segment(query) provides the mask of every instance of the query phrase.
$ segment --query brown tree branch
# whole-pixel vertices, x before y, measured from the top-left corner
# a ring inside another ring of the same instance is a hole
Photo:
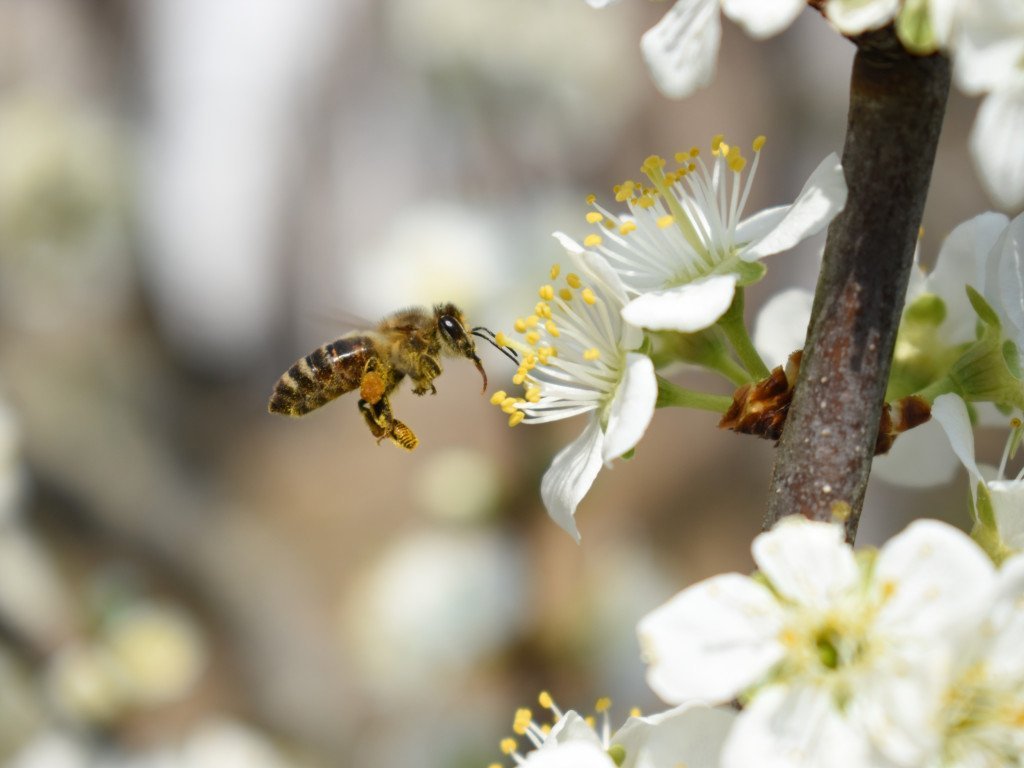
[[[772,478],[765,529],[791,513],[821,520],[844,519],[848,540],[854,541],[873,455],[894,344],[948,94],[950,77],[948,60],[941,56],[915,57],[905,51],[890,28],[858,37],[851,82],[849,115],[843,165],[849,189],[848,205],[830,226],[799,378],[781,439]]]

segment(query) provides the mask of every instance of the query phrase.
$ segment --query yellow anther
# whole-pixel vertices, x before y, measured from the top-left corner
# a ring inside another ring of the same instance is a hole
[[[584,722],[592,729],[596,726],[596,719],[592,716],[589,715],[584,718]]]
[[[504,392],[505,396],[500,402],[500,407],[504,410],[510,408],[514,406],[518,399],[514,397],[509,396]]]
[[[636,205],[641,208],[649,208],[653,206],[655,202],[653,196],[649,195],[645,195],[636,199]]]
[[[1019,429],[1022,425],[1021,419],[1017,417],[1012,417],[1010,423],[1011,429]]]
[[[552,311],[549,304],[545,302],[539,302],[535,307],[535,312],[539,317],[546,318],[552,318]]]
[[[527,328],[526,321],[522,318],[517,318],[513,325],[515,331],[519,333],[524,333]]]
[[[569,273],[566,277],[566,283],[573,289],[579,289],[582,285],[580,277],[574,273]]]
[[[532,330],[525,334],[524,338],[527,343],[532,346],[537,344],[540,339],[540,332]]]
[[[558,357],[558,350],[552,346],[548,346],[550,347],[543,348],[543,352],[552,357]]]
[[[698,157],[700,153],[700,149],[696,146],[692,146],[689,152],[690,157],[693,158]]]
[[[597,303],[597,298],[593,291],[589,288],[584,288],[581,294],[583,301],[589,305],[593,305]]]
[[[591,361],[597,361],[600,357],[600,351],[596,347],[592,347],[584,351],[583,356],[584,360]]]
[[[754,152],[758,152],[762,149],[766,142],[766,136],[762,135],[758,135],[753,141],[752,148]]]
[[[592,248],[597,246],[601,244],[602,240],[601,236],[597,234],[591,234],[584,238],[583,243],[584,247],[588,248]]]
[[[541,397],[541,389],[534,387],[526,390],[525,395],[525,400],[531,403],[536,403],[540,401]]]
[[[666,162],[661,156],[655,155],[650,155],[643,161],[642,169],[645,173],[650,170],[660,170],[665,166]]]
[[[500,743],[500,748],[503,753],[507,755],[510,755],[516,751],[516,740],[510,737],[503,739]]]
[[[542,300],[549,301],[554,298],[554,289],[552,285],[548,284],[549,285],[544,285],[539,288],[538,294]]]
[[[495,336],[495,343],[500,347],[505,347],[509,346],[509,340],[507,336],[503,332],[499,331]]]
[[[919,226],[918,234],[917,235],[917,239],[919,240],[923,239],[925,232],[925,230],[923,226]]]
[[[742,157],[738,146],[732,145],[727,151],[725,156],[727,164],[733,171],[738,172],[742,170],[746,163],[746,159]],[[723,149],[725,146],[723,143]]]
[[[623,221],[619,228],[619,232],[623,235],[627,235],[637,229],[637,223],[633,220],[627,220]]]
[[[687,168],[687,172],[690,173],[696,171],[696,167],[697,167],[695,163],[691,163]]]
[[[499,390],[492,395],[489,402],[493,405],[500,405],[508,396],[506,392],[502,390]]]
[[[513,723],[513,731],[518,735],[523,735],[527,732],[529,725],[532,720],[532,714],[530,709],[526,708],[520,708],[516,710]]]
[[[593,194],[589,194],[585,199],[587,204],[589,205],[593,205],[596,201],[596,196]]]
[[[683,164],[687,163],[689,159],[689,154],[682,152],[677,152],[674,156],[675,161],[679,164]]]
[[[590,224],[595,224],[603,220],[604,217],[603,214],[597,211],[591,211],[586,214],[586,221]]]
[[[530,352],[524,359],[522,364],[522,368],[527,371],[532,370],[536,365],[538,358],[536,354]]]
[[[711,144],[711,150],[713,154],[718,154],[720,147],[724,141],[724,134],[717,134],[712,137]]]
[[[545,691],[541,691],[538,697],[538,703],[547,710],[553,707],[553,700],[549,692]]]
[[[659,228],[664,229],[672,225],[675,221],[675,217],[671,214],[667,214],[657,219],[656,223]]]
[[[631,180],[627,180],[620,185],[616,185],[613,189],[614,194],[617,202],[624,202],[635,194],[637,184]]]
[[[545,325],[545,328],[548,334],[554,337],[560,336],[560,332],[555,324],[552,320],[548,320]]]
[[[551,267],[550,272],[550,279],[555,280],[559,276],[560,272],[560,265],[556,263]]]
[[[521,423],[525,418],[525,414],[522,410],[518,410],[509,416],[508,423],[509,427],[513,427]]]
[[[526,372],[521,369],[517,373],[512,376],[512,382],[517,385],[522,385],[526,377]]]
[[[487,767],[490,768],[504,768],[501,764],[497,763],[492,763]]]
[[[629,714],[630,717],[641,717],[642,713],[640,708],[635,706],[630,709]]]
[[[608,697],[601,697],[596,700],[595,706],[595,712],[600,713],[607,711],[612,705],[612,700]]]
[[[525,323],[528,328],[533,328],[537,326],[539,322],[539,318],[537,314],[532,314],[525,319]]]
[[[570,290],[566,288],[563,288],[559,290],[558,294],[561,299],[566,302],[570,301],[572,297],[572,294]]]

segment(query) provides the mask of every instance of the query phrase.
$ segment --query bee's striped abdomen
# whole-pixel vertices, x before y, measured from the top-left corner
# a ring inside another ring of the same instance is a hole
[[[359,387],[367,362],[375,355],[372,340],[365,336],[343,337],[318,348],[294,364],[278,379],[268,405],[268,411],[293,416],[300,416],[320,407],[341,395]]]

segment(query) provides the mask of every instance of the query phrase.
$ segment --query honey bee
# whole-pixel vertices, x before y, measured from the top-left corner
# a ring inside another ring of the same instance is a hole
[[[378,445],[385,437],[401,448],[412,451],[419,441],[409,427],[394,416],[389,398],[406,375],[412,380],[415,395],[436,394],[435,379],[442,373],[441,356],[462,357],[472,360],[483,379],[483,392],[487,387],[487,375],[476,352],[473,336],[483,338],[514,360],[514,353],[496,343],[492,332],[481,326],[467,330],[464,315],[453,303],[437,304],[431,312],[421,308],[404,309],[385,317],[375,330],[354,331],[322,346],[297,361],[279,378],[269,400],[268,411],[289,416],[302,416],[357,388],[360,394],[358,407]]]

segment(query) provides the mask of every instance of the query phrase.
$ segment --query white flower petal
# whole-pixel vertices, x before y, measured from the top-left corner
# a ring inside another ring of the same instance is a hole
[[[836,154],[832,153],[823,160],[809,178],[795,201],[786,211],[775,227],[756,240],[752,241],[741,252],[741,258],[750,261],[791,248],[799,242],[823,229],[846,204],[847,188],[842,167]],[[736,236],[742,240],[746,239],[741,223]]]
[[[1024,685],[1024,654],[1020,653],[1024,645],[1024,555],[1017,555],[1004,562],[998,575],[993,608],[990,614],[990,623],[992,630],[991,641],[987,649],[986,659],[992,677],[996,679],[1016,680],[1019,685]]]
[[[629,352],[626,357],[626,367],[618,389],[611,403],[603,449],[603,459],[607,462],[627,452],[637,444],[647,428],[653,416],[657,399],[658,386],[653,364],[648,356]]]
[[[741,26],[752,37],[762,39],[776,35],[789,27],[806,5],[806,0],[775,0],[769,3],[762,0],[722,0],[722,11],[733,21]]]
[[[827,689],[808,686],[773,686],[760,692],[739,716],[723,751],[722,768],[824,768],[868,768],[874,764],[868,760],[869,749],[866,738],[854,730],[834,707]]]
[[[958,225],[943,241],[934,269],[926,278],[925,287],[927,291],[941,297],[946,307],[946,315],[942,327],[944,337],[952,344],[974,340],[977,317],[967,297],[964,285],[970,285],[980,292],[985,291],[985,260],[1006,226],[1008,220],[1002,213],[986,212]]]
[[[623,727],[611,737],[611,744],[623,746],[625,753],[625,760],[620,768],[669,768],[683,764],[688,768],[718,768],[721,750],[725,739],[736,717],[736,713],[728,709],[714,708],[698,703],[689,703],[652,716],[629,718]]]
[[[991,299],[1004,325],[1004,333],[1015,341],[1019,347],[1024,346],[1024,214],[1020,214],[1003,229],[986,262],[984,294]]]
[[[574,514],[579,503],[589,490],[601,467],[603,435],[600,424],[592,417],[582,435],[557,454],[543,477],[541,485],[541,496],[547,510],[554,521],[573,536],[578,542],[581,538],[574,521]]]
[[[980,107],[969,140],[971,153],[984,187],[999,206],[1008,209],[1020,209],[1024,204],[1024,143],[1019,139],[1024,133],[1024,86],[991,92]]]
[[[985,598],[994,583],[994,567],[981,548],[962,531],[936,520],[917,520],[881,548],[875,564],[874,582],[886,597],[877,617],[878,626],[892,636],[910,638],[928,643],[952,640],[957,633],[970,633],[985,607]]]
[[[958,87],[970,96],[1011,85],[1020,78],[1019,66],[1024,54],[1024,6],[1015,0],[974,0],[967,2],[961,0],[958,8],[960,15],[955,43],[954,72]]]
[[[689,587],[643,618],[637,629],[645,660],[649,665],[646,681],[665,702],[678,703],[698,699],[714,703],[728,701],[748,687],[760,681],[766,673],[785,653],[777,638],[782,626],[782,610],[771,591],[748,577],[737,574],[722,574]]]
[[[772,530],[755,537],[752,546],[753,557],[760,570],[780,595],[800,605],[824,608],[857,583],[859,572],[851,547],[845,542],[843,529],[841,525],[809,520],[797,514],[781,520]]]
[[[1000,537],[1007,546],[1015,550],[1024,550],[1024,481],[991,481],[987,486],[992,503],[993,513]]]
[[[615,762],[598,746],[586,742],[574,741],[547,749],[543,748],[529,752],[523,765],[532,768],[615,768]]]
[[[641,49],[656,85],[663,94],[671,98],[682,98],[709,84],[714,75],[721,34],[718,0],[678,0],[660,21],[641,37]]]
[[[790,354],[804,346],[814,298],[813,293],[805,289],[794,288],[780,292],[766,302],[761,309],[757,317],[753,339],[756,349],[771,367],[784,364]]]
[[[825,7],[825,14],[842,33],[848,35],[857,35],[865,31],[882,27],[892,21],[899,8],[900,0],[827,0]]]
[[[592,726],[588,724],[584,718],[575,711],[570,710],[564,714],[552,728],[544,742],[545,745],[562,744],[572,741],[588,742],[598,747],[602,746],[601,740]]]
[[[889,452],[875,457],[872,464],[871,479],[880,479],[891,484],[909,488],[928,488],[946,484],[954,478],[959,467],[958,459],[950,449],[941,426],[933,419],[900,435]]]
[[[588,5],[594,8],[603,8],[616,3],[619,0],[586,0]]]
[[[973,430],[965,403],[960,397],[954,394],[946,394],[936,397],[932,405],[932,417],[944,430],[953,450],[970,474],[973,494],[975,485],[981,478],[981,473],[975,459],[974,437]]]
[[[622,311],[622,317],[629,324],[654,330],[674,330],[682,332],[693,332],[710,327],[727,311],[734,297],[738,275],[730,274],[713,276],[680,286],[643,294],[627,304]]]

